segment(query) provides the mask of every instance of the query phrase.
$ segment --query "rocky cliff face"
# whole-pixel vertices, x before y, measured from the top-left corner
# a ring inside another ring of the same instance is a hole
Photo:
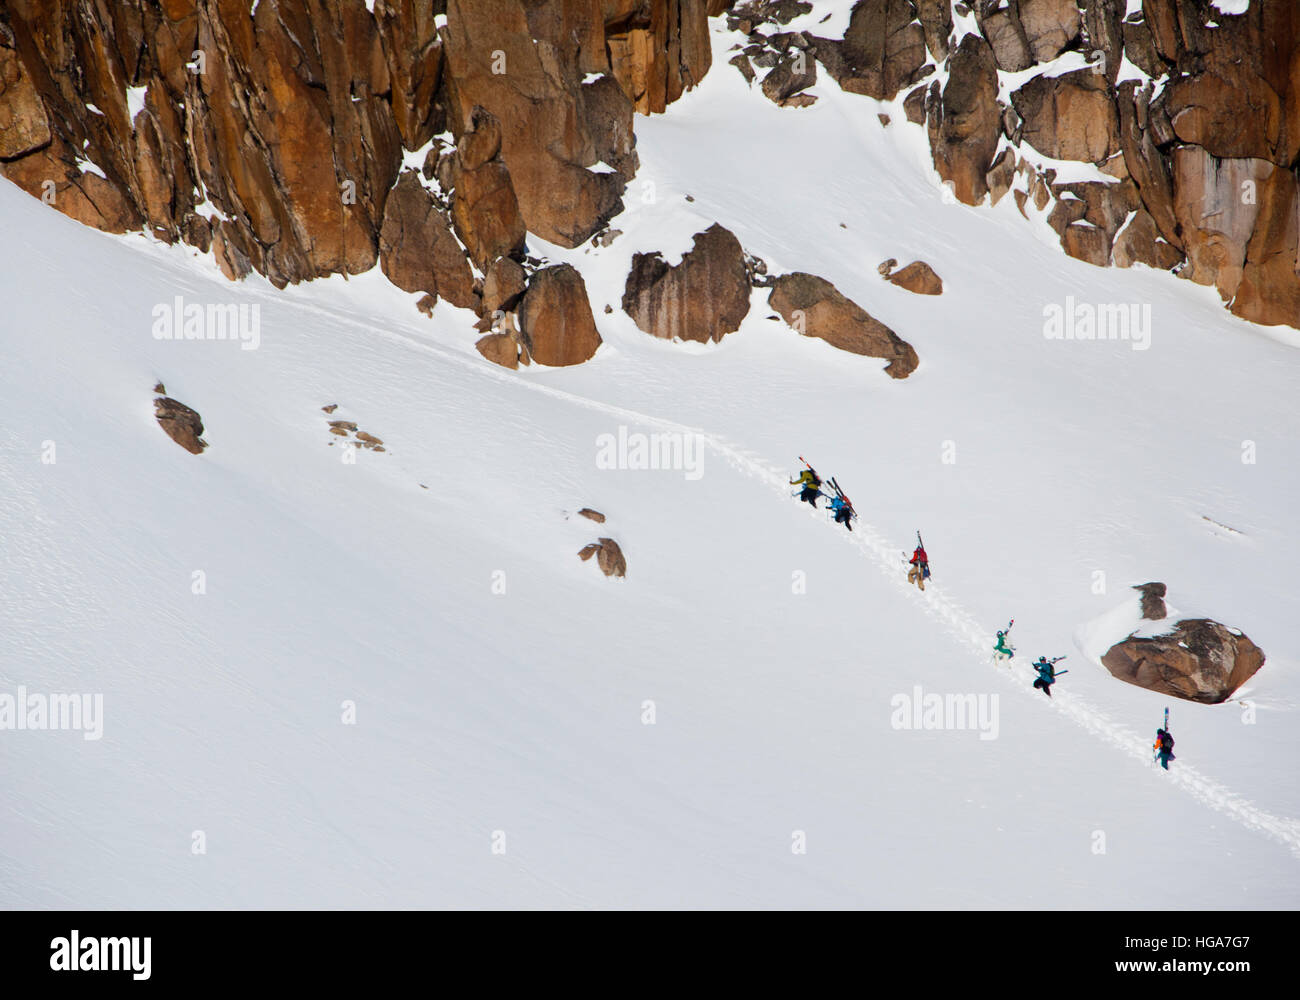
[[[588,241],[616,214],[637,168],[634,115],[660,113],[710,71],[709,17],[723,15],[737,38],[733,62],[760,93],[796,114],[817,100],[814,83],[889,101],[903,96],[906,118],[926,129],[936,169],[956,200],[975,205],[1012,195],[1023,214],[1046,217],[1067,253],[1098,265],[1161,267],[1217,290],[1233,313],[1258,323],[1300,325],[1300,6],[1292,0],[1253,0],[1243,14],[1227,15],[1205,0],[859,0],[840,39],[786,27],[813,9],[806,0],[88,0],[0,0],[0,173],[61,212],[108,232],[143,230],[208,251],[232,280],[257,270],[278,286],[335,273],[359,273],[379,264],[395,285],[489,314],[484,285],[501,260],[524,261],[527,233],[569,248]],[[1065,179],[1060,160],[1079,163]]]
[[[784,27],[810,6],[793,0],[750,0],[734,5],[727,23],[746,37],[734,62],[749,79],[770,66],[762,91],[785,107],[798,89],[787,80],[792,52],[815,59],[843,90],[889,101],[905,90],[907,119],[927,128],[935,168],[955,199],[967,204],[996,203],[1010,191],[1024,214],[1044,213],[1067,253],[1099,266],[1146,264],[1216,288],[1232,313],[1257,323],[1300,327],[1300,7],[1292,0],[1253,0],[1242,14],[1224,14],[1209,0],[906,0],[859,0],[843,39],[828,39]],[[1089,165],[1066,181],[1059,160]],[[816,95],[799,92],[800,104],[813,103]]]
[[[3,0],[0,4],[0,173],[80,222],[113,232],[147,229],[162,239],[215,250],[218,263],[232,279],[257,270],[279,286],[328,274],[365,272],[381,261],[394,284],[478,306],[466,289],[501,255],[522,257],[525,231],[569,247],[587,240],[621,205],[620,196],[637,167],[632,113],[661,112],[709,69],[706,0],[374,0],[41,0]],[[404,158],[427,150],[420,176],[409,170],[395,188]]]

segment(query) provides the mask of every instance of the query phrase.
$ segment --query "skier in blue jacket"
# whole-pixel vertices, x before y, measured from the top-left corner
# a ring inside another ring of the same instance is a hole
[[[843,495],[837,495],[830,500],[830,508],[834,515],[835,522],[844,524],[848,530],[852,531],[851,519],[856,514],[851,504]]]

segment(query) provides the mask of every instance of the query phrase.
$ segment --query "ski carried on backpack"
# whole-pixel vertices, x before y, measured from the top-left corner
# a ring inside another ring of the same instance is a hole
[[[826,481],[835,493],[837,497],[843,501],[850,508],[850,519],[854,519],[858,516],[850,498],[847,496],[839,486],[835,478],[831,477]]]

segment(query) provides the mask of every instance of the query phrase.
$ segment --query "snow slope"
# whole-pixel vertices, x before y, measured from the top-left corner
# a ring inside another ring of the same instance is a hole
[[[583,269],[606,346],[578,369],[505,372],[478,358],[468,315],[440,304],[431,323],[376,273],[276,291],[256,276],[235,287],[191,251],[89,232],[1,183],[0,466],[0,691],[102,692],[105,733],[0,731],[0,904],[7,906],[707,907],[1146,907],[1294,907],[1300,899],[1300,688],[1294,632],[1300,601],[1283,572],[1296,564],[1296,336],[1238,322],[1205,290],[1152,271],[1098,270],[1063,256],[1013,209],[946,205],[920,135],[895,109],[823,86],[812,109],[777,110],[720,59],[700,90],[637,128],[642,169],[608,249],[532,248]],[[661,248],[672,258],[717,220],[772,269],[820,273],[915,345],[923,364],[906,382],[771,322],[761,289],[742,330],[708,349],[654,342],[617,309],[632,252]],[[1269,662],[1240,695],[1256,707],[1171,705],[1179,758],[1168,775],[1150,767],[1148,747],[1166,701],[1115,681],[1074,642],[1150,578],[1168,582],[1172,606],[1205,608],[1259,642]],[[151,310],[174,297],[261,307],[261,346],[153,339]],[[1151,304],[1152,345],[1046,340],[1042,310],[1067,300]],[[599,469],[598,439],[620,431],[703,435],[702,472]],[[893,703],[919,684],[925,692],[997,696],[997,732],[896,730]],[[840,480],[863,516],[852,536],[790,500],[785,483],[800,453]],[[157,429],[149,391],[157,380],[204,416],[210,450],[192,458]],[[946,281],[941,298],[916,297],[879,280],[876,263],[925,258]],[[329,402],[387,446],[345,465],[319,408]],[[608,580],[574,553],[601,533],[619,539],[630,565],[626,580]],[[922,528],[936,575],[925,595],[905,586],[901,553]],[[1052,702],[1030,688],[1028,658],[1069,654]],[[1015,667],[988,663],[992,631],[1015,616]],[[587,504],[609,515],[603,527],[572,516]]]

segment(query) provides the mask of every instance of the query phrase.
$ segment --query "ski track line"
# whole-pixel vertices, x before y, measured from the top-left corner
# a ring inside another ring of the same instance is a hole
[[[484,377],[527,388],[549,397],[627,421],[666,428],[679,433],[695,435],[739,472],[764,483],[784,499],[789,500],[788,472],[699,428],[599,401],[527,379],[467,355],[446,349],[417,336],[376,327],[360,319],[359,324],[387,338],[417,346]],[[1300,861],[1300,822],[1269,814],[1188,765],[1182,764],[1166,778],[1207,806],[1234,819],[1247,828],[1265,834],[1284,845]],[[1054,695],[1052,704],[1075,723],[1149,769],[1155,766],[1141,737],[1107,717],[1105,713],[1076,695]],[[932,582],[920,598],[924,611],[987,666],[991,649],[990,632]],[[855,530],[840,537],[876,562],[881,572],[901,590],[911,592],[914,588],[900,571],[899,548],[859,516]],[[1010,683],[1016,680],[1015,673],[994,669]],[[1016,689],[1025,695],[1038,693],[1016,682]],[[339,315],[321,307],[309,307],[335,317]],[[820,512],[808,511],[809,515],[821,520]]]

